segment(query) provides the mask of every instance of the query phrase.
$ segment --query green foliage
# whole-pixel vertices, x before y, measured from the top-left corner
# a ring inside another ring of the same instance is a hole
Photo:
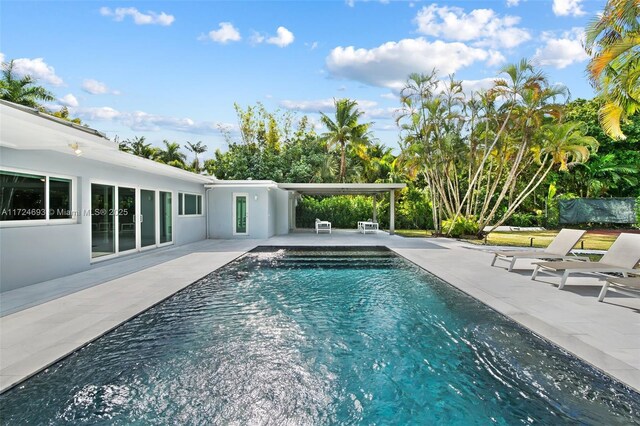
[[[470,236],[474,236],[478,235],[479,231],[479,224],[475,216],[464,217],[459,215],[454,221],[451,219],[446,219],[442,221],[442,229],[449,235],[453,237]]]
[[[296,211],[296,226],[302,228],[314,228],[316,218],[332,222],[332,228],[356,229],[358,221],[372,219],[373,211],[372,198],[369,196],[333,196],[331,197],[303,197],[298,203]]]
[[[0,99],[33,108],[42,108],[40,101],[55,101],[55,96],[43,87],[36,85],[36,81],[29,75],[21,77],[16,76],[14,70],[14,61],[12,60],[7,63],[2,62],[2,78],[0,81]]]

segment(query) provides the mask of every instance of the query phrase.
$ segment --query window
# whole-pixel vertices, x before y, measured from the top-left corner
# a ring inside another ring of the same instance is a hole
[[[26,223],[35,222],[39,223],[74,218],[72,188],[72,179],[56,177],[33,173],[0,170],[0,222],[11,222]]]
[[[202,215],[202,195],[196,194],[183,193],[179,193],[178,197],[179,211],[179,215]]]

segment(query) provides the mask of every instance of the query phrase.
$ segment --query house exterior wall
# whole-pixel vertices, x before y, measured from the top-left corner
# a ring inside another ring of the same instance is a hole
[[[112,185],[164,190],[172,192],[173,244],[178,245],[206,239],[206,206],[204,202],[204,187],[202,183],[192,182],[124,167],[120,167],[85,158],[66,155],[52,151],[36,150],[17,150],[0,146],[0,167],[74,177],[76,181],[75,195],[78,214],[76,224],[36,224],[24,226],[7,227],[4,223],[0,229],[0,291],[6,291],[85,270],[91,266],[91,215],[82,213],[91,211],[91,182],[97,182]],[[178,191],[203,195],[203,214],[199,216],[178,216]]]
[[[258,239],[265,239],[269,237],[269,218],[270,212],[268,188],[263,186],[259,187],[254,187],[240,186],[236,187],[228,186],[221,186],[210,189],[208,197],[209,227],[208,237],[215,239],[230,239],[235,238]],[[234,194],[247,194],[247,235],[234,235],[234,221],[233,212]]]

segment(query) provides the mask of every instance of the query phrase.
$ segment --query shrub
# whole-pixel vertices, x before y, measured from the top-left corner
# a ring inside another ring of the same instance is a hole
[[[442,231],[453,237],[459,237],[465,235],[477,235],[479,231],[479,225],[476,218],[473,216],[466,217],[460,216],[453,223],[452,219],[447,219],[442,221]],[[450,226],[451,230],[449,231]]]

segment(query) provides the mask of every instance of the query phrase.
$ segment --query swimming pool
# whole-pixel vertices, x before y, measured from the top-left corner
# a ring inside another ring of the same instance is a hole
[[[638,424],[639,395],[384,248],[282,249],[264,248],[250,253],[201,280],[15,388],[0,396],[0,421],[7,424],[108,423],[169,423],[192,424],[246,423],[299,424],[488,424],[541,423]]]

